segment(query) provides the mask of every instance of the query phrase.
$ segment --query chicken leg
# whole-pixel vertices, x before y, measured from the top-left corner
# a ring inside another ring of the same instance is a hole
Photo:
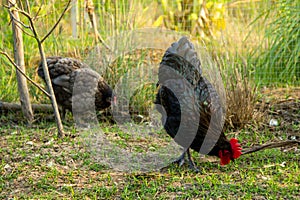
[[[173,162],[174,164],[178,164],[179,168],[180,167],[185,163],[185,155],[187,154],[189,164],[189,168],[195,171],[195,172],[199,172],[199,170],[196,166],[191,157],[190,151],[189,147],[187,150],[183,152],[181,156],[174,161]]]

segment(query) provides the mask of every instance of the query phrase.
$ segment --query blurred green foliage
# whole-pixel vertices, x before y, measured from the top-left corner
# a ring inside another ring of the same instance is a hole
[[[190,34],[193,39],[203,40],[214,59],[225,61],[219,64],[223,74],[236,67],[247,72],[243,78],[248,78],[249,74],[255,76],[257,82],[263,85],[281,82],[292,84],[297,84],[299,80],[299,54],[299,18],[299,1],[286,0],[274,1],[238,1],[216,0],[162,0],[152,1],[122,0],[118,1],[108,0],[95,0],[94,3],[99,33],[106,41],[124,31],[147,27],[160,27]],[[85,0],[78,0],[77,20],[78,38],[72,37],[72,29],[70,21],[70,15],[68,11],[57,28],[43,44],[47,56],[56,55],[74,57],[83,60],[97,44],[94,35],[92,27],[85,11]],[[35,22],[39,35],[43,36],[48,32],[60,15],[66,2],[46,0],[42,2],[36,1],[30,1],[30,14],[35,17]],[[4,58],[0,55],[0,99],[4,101],[18,101],[14,67]],[[125,56],[120,58],[109,67],[110,71],[104,71],[102,75],[113,85],[129,70],[143,62],[145,57],[141,56],[139,61],[135,56],[131,62]],[[40,59],[35,40],[24,33],[25,61],[28,75],[37,82],[43,84],[36,74],[37,63]],[[13,58],[12,35],[9,15],[5,6],[0,6],[0,48],[9,53]],[[138,110],[146,111],[151,103],[154,88],[151,84],[138,89],[135,96],[131,98],[133,107]],[[45,103],[50,101],[37,89],[29,83],[30,94],[33,101]],[[268,9],[267,14],[260,12],[264,9]],[[21,16],[22,21],[28,23],[25,18]],[[261,39],[263,34],[266,29],[265,38]],[[259,15],[263,16],[253,21]],[[264,23],[260,21],[264,16]],[[250,27],[256,27],[255,31]]]
[[[259,17],[269,20],[267,24],[264,43],[256,50],[262,55],[254,57],[254,61],[259,65],[255,67],[256,75],[256,79],[258,80],[263,84],[275,85],[294,84],[300,82],[300,6],[300,1],[286,0],[280,0],[274,2],[273,6]]]
[[[156,26],[163,26],[169,29],[177,31],[185,31],[195,36],[199,36],[199,38],[209,40],[216,35],[217,32],[224,30],[226,25],[224,16],[225,8],[224,4],[215,1],[195,0],[178,0],[174,1],[170,0],[160,0],[159,2],[163,11],[163,14],[159,16],[153,25]]]

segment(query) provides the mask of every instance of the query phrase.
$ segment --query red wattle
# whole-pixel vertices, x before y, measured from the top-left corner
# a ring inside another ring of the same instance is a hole
[[[226,149],[224,153],[221,149],[219,152],[220,161],[220,165],[223,165],[221,166],[228,164],[229,164],[229,163],[231,159],[230,160],[230,155],[227,153],[229,153]]]
[[[241,151],[242,149],[240,144],[239,144],[237,139],[236,138],[232,138],[230,141],[231,146],[233,153],[233,158],[235,159],[239,157],[240,157],[241,153],[242,155]]]

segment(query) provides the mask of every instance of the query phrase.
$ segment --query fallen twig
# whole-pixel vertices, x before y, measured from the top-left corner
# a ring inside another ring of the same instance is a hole
[[[275,142],[263,145],[251,147],[252,148],[248,148],[242,151],[242,155],[244,155],[259,151],[265,149],[269,149],[274,148],[287,146],[291,145],[296,144],[300,145],[300,141],[298,140],[287,140],[289,141]]]
[[[12,103],[4,102],[0,101],[0,112],[1,110],[6,111],[20,111],[21,109],[21,105],[18,103]],[[43,112],[53,112],[53,108],[51,104],[32,104],[32,108],[34,111]]]

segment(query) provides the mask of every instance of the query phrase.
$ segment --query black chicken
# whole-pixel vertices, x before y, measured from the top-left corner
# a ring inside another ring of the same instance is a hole
[[[53,56],[46,59],[51,80],[56,99],[58,104],[61,108],[62,118],[66,117],[65,116],[66,110],[71,111],[74,115],[74,112],[82,113],[83,112],[91,109],[100,110],[104,109],[110,106],[111,102],[115,102],[116,98],[111,88],[99,74],[80,61],[72,58]],[[40,62],[38,69],[38,74],[45,82],[45,78],[42,66],[42,62]],[[72,109],[72,103],[73,101],[73,106],[76,105],[76,110]]]
[[[184,162],[185,154],[187,153],[190,167],[198,171],[198,170],[191,158],[190,152],[190,148],[200,153],[219,157],[221,165],[227,164],[241,155],[241,148],[236,139],[227,140],[222,129],[224,117],[220,99],[216,91],[211,83],[206,78],[202,76],[201,64],[193,45],[186,37],[182,37],[179,41],[172,44],[165,53],[160,64],[159,71],[159,80],[157,84],[158,90],[155,102],[157,110],[162,114],[162,122],[167,133],[180,145],[184,148],[184,152],[175,162],[181,166]]]

